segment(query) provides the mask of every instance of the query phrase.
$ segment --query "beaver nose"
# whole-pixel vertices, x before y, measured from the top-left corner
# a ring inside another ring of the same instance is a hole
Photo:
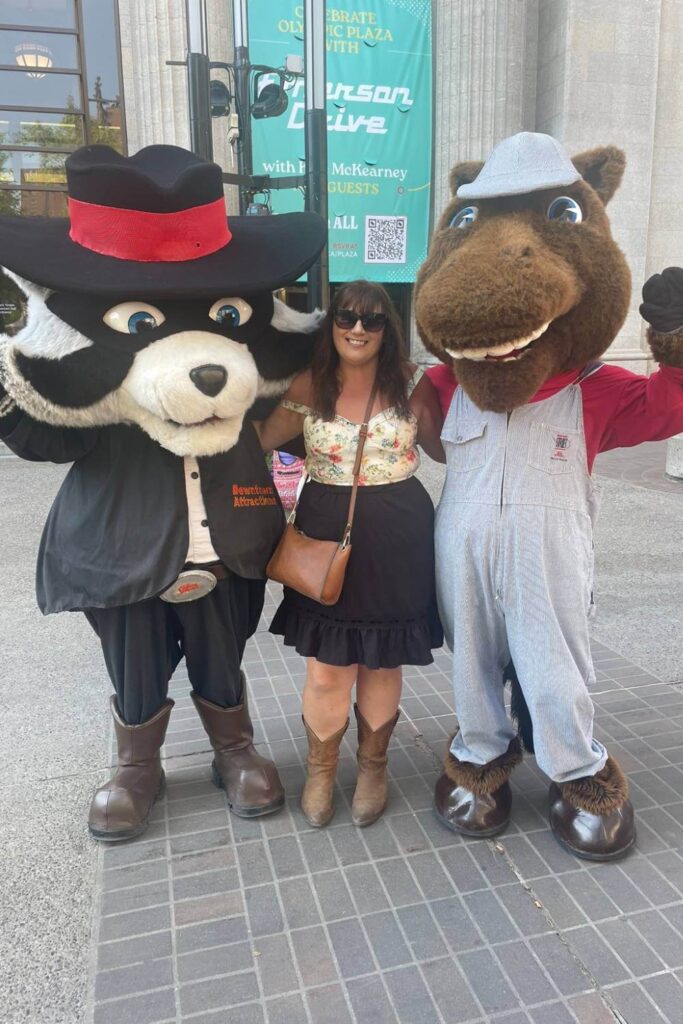
[[[223,389],[227,379],[227,372],[224,367],[216,364],[207,364],[193,368],[189,373],[191,380],[198,389],[207,396],[214,397]]]
[[[523,259],[527,260],[534,256],[534,249],[531,245],[520,243],[522,244],[508,244],[501,247],[500,251],[501,255],[507,259]]]

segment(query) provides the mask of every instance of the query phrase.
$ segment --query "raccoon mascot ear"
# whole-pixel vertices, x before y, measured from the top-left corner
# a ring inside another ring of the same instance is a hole
[[[294,375],[301,368],[309,364],[313,354],[314,336],[325,317],[325,313],[317,309],[312,312],[301,312],[289,307],[274,295],[273,300],[273,313],[270,326],[274,333],[270,344],[265,336],[252,344],[251,350],[259,372],[258,398],[279,397],[285,392]],[[278,334],[285,337],[277,338]]]
[[[325,313],[318,309],[311,312],[300,312],[288,306],[277,297],[273,295],[273,312],[269,327],[258,340],[252,343],[251,350],[259,373],[257,399],[246,414],[248,419],[257,420],[266,418],[274,409],[296,373],[311,362],[313,351],[315,334],[325,318]]]
[[[48,288],[33,282],[3,267],[4,273],[19,287],[27,299],[26,324],[17,334],[6,342],[0,351],[0,377],[7,390],[24,410],[37,419],[57,425],[86,426],[115,421],[111,400],[107,402],[106,397],[124,379],[132,360],[128,354],[121,353],[120,366],[112,373],[113,366],[104,366],[101,354],[96,351],[92,341],[57,316],[50,307],[50,300],[55,294]]]

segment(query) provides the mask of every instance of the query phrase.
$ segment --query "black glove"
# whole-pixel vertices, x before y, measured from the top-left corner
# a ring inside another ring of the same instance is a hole
[[[639,306],[641,315],[657,333],[670,333],[683,327],[683,267],[667,267],[662,273],[651,276],[642,288],[643,303]]]

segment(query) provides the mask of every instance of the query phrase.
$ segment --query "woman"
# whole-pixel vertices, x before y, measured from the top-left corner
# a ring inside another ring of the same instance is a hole
[[[433,661],[431,650],[443,642],[434,593],[433,506],[424,488],[413,475],[419,464],[416,443],[437,461],[445,461],[440,439],[442,417],[435,388],[403,355],[399,319],[385,290],[373,282],[357,281],[341,286],[325,319],[311,369],[296,377],[278,408],[259,426],[263,449],[274,449],[304,431],[308,481],[304,484],[296,517],[297,527],[316,539],[340,539],[346,523],[359,430],[376,377],[378,385],[362,459],[350,558],[340,601],[329,608],[288,589],[269,629],[307,658],[307,673],[303,696],[303,718],[308,740],[307,777],[301,801],[306,820],[315,828],[326,825],[334,813],[333,792],[340,745],[349,723],[350,694],[355,683],[359,771],[352,809],[354,824],[365,827],[379,818],[388,802],[387,748],[399,714],[402,664],[426,665]]]

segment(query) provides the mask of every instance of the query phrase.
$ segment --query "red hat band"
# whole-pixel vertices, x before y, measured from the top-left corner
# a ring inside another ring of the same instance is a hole
[[[201,258],[224,248],[232,238],[226,215],[224,199],[220,198],[207,204],[175,212],[160,213],[105,206],[86,202],[69,197],[68,202],[71,225],[69,236],[76,243],[93,252],[131,262],[183,262]]]

